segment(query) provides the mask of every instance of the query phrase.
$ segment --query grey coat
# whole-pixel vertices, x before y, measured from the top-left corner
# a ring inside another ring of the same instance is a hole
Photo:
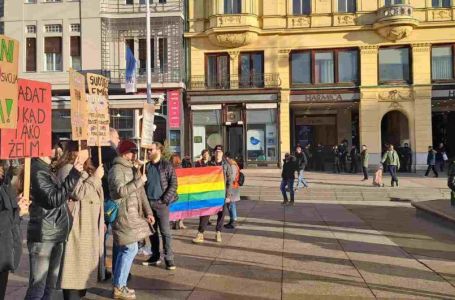
[[[118,216],[113,225],[113,231],[114,243],[117,245],[125,246],[142,240],[151,235],[152,231],[146,220],[146,217],[153,214],[145,192],[144,185],[145,184],[140,175],[134,168],[133,163],[121,157],[117,157],[114,161],[112,167],[109,172],[108,178],[110,197],[119,204]]]

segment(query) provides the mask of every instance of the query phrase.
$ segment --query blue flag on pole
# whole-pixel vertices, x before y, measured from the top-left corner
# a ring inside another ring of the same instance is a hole
[[[136,92],[136,78],[135,74],[136,70],[136,63],[137,63],[133,53],[130,47],[126,47],[126,65],[125,80],[126,78],[125,87],[125,92],[128,93],[132,93]]]

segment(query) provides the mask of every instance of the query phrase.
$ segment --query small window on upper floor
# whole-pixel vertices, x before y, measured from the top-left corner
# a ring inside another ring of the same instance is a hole
[[[224,0],[224,13],[227,14],[240,14],[241,12],[241,0]]]
[[[36,33],[36,26],[34,25],[27,25],[26,28],[26,32],[30,34],[32,34]]]
[[[447,8],[451,7],[451,0],[432,0],[432,7],[441,8]]]
[[[37,0],[25,0],[25,3],[28,4],[36,4],[37,2]]]
[[[125,4],[128,5],[133,5],[134,4],[134,0],[125,0]]]
[[[293,0],[293,15],[310,15],[311,13],[311,0]]]
[[[384,2],[385,6],[397,5],[401,4],[405,4],[405,0],[385,0]]]
[[[338,12],[347,13],[355,13],[356,11],[356,0],[338,0]]]
[[[62,32],[62,25],[60,24],[47,24],[49,25],[45,25],[45,32],[48,33],[55,33]]]

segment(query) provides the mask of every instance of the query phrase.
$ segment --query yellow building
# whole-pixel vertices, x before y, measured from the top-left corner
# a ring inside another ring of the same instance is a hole
[[[187,143],[193,157],[197,157],[201,150],[221,144],[249,166],[277,165],[285,153],[292,151],[297,144],[322,145],[327,156],[327,164],[331,162],[331,147],[346,140],[350,146],[368,145],[371,167],[379,163],[384,144],[391,143],[398,147],[408,143],[413,151],[412,165],[417,168],[425,167],[428,146],[443,141],[455,152],[455,3],[450,0],[190,0],[188,6],[188,28],[186,33],[189,70],[186,103],[189,139]]]

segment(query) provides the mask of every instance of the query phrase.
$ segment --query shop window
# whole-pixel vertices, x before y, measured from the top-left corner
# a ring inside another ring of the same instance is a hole
[[[230,85],[229,67],[230,59],[229,55],[225,53],[219,54],[208,54],[206,57],[206,82],[207,88],[217,89],[221,88],[222,89],[229,89]]]
[[[433,46],[432,51],[432,81],[446,80],[450,80],[454,79],[454,55],[455,45],[449,45],[445,46]]]
[[[222,129],[221,110],[213,110],[209,111],[192,111],[193,123],[193,130],[192,134],[193,138],[192,145],[193,143],[193,155],[195,159],[198,159],[202,150],[206,149],[213,150],[215,146],[223,143],[222,133]]]
[[[46,37],[45,40],[45,61],[46,71],[62,71],[62,38],[60,37]]]
[[[278,159],[278,136],[277,134],[276,109],[263,109],[259,110],[247,110],[247,160],[250,162],[276,162]]]
[[[432,7],[439,8],[447,8],[451,7],[451,0],[432,0]]]
[[[239,67],[240,79],[239,86],[242,88],[260,88],[264,87],[264,56],[262,52],[253,52],[249,53],[241,53],[239,62],[240,66]]]
[[[36,72],[36,38],[26,38],[26,72]]]
[[[170,130],[170,149],[171,153],[181,154],[181,137],[180,130]]]
[[[296,51],[292,52],[290,57],[291,63],[291,82],[292,86],[307,85],[316,84],[314,85],[353,84],[359,83],[359,57],[358,50],[352,49],[336,49],[334,50],[322,50]]]
[[[355,13],[356,11],[356,0],[338,0],[338,12],[349,13]]]
[[[241,12],[241,0],[224,0],[224,13],[227,14],[240,14]]]
[[[409,48],[381,48],[379,51],[379,80],[381,84],[388,83],[411,83],[410,64],[410,52]]]
[[[293,15],[310,15],[311,13],[311,0],[293,0]]]

